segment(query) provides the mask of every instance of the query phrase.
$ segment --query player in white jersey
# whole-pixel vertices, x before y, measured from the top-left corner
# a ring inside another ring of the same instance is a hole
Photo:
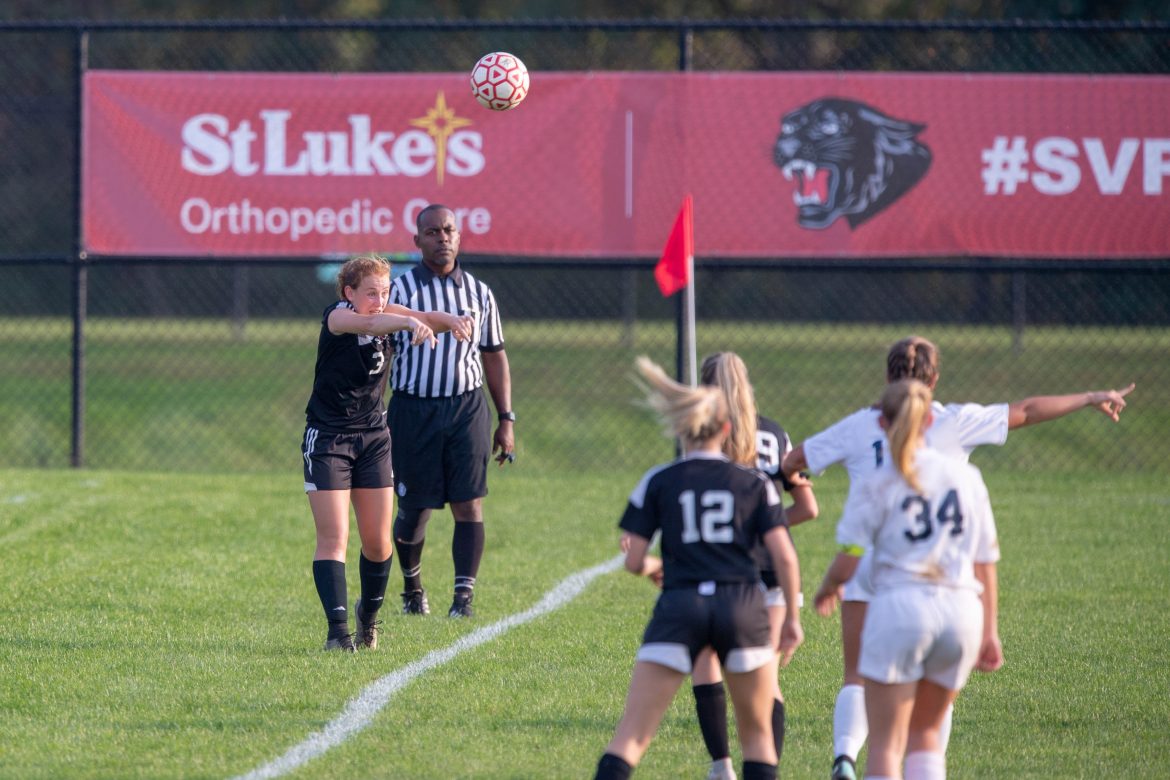
[[[1125,396],[1134,389],[1132,384],[1120,390],[1095,391],[1059,396],[1036,396],[1014,402],[991,405],[931,403],[935,421],[926,434],[930,446],[965,461],[973,449],[984,444],[1003,445],[1010,430],[1058,418],[1090,406],[1117,421],[1126,404]],[[841,612],[844,681],[834,707],[832,780],[852,780],[856,777],[855,761],[867,735],[863,682],[858,670],[868,591],[865,586],[869,560],[863,557],[859,575],[845,585]],[[857,481],[882,465],[889,458],[886,437],[878,423],[879,411],[873,407],[861,409],[806,440],[785,457],[783,468],[786,474],[804,470],[818,474],[837,462],[844,465],[849,475],[851,494]],[[939,356],[937,346],[922,337],[909,337],[892,345],[887,355],[887,383],[913,377],[934,390],[939,378]],[[949,712],[941,734],[944,750],[950,731]]]
[[[904,380],[888,385],[881,399],[880,423],[889,435],[889,458],[853,486],[836,534],[842,550],[832,562],[816,595],[817,611],[826,616],[836,608],[841,586],[856,574],[862,549],[872,553],[871,583],[873,594],[864,627],[859,671],[864,679],[867,716],[872,726],[866,778],[901,778],[904,757],[906,777],[916,780],[943,780],[946,759],[939,735],[946,712],[975,666],[989,672],[1002,666],[1002,648],[998,634],[996,565],[1000,552],[987,491],[977,468],[927,446],[925,433],[932,421],[931,390],[918,380]]]
[[[668,379],[660,367],[643,357],[638,359],[638,371],[649,385],[647,397],[683,444],[684,457],[649,470],[632,493],[620,525],[625,534],[627,571],[660,580],[663,588],[638,651],[622,718],[597,767],[596,780],[620,780],[628,778],[650,743],[674,695],[701,651],[711,646],[722,663],[734,706],[743,759],[743,780],[775,780],[776,758],[770,723],[776,646],[772,644],[762,585],[752,551],[761,542],[769,549],[780,585],[788,601],[795,604],[800,582],[796,554],[786,530],[780,495],[771,481],[758,471],[729,461],[723,447],[732,430],[725,393],[713,387],[686,387]],[[784,621],[778,644],[784,666],[804,638],[797,610],[791,610]],[[650,540],[661,533],[662,560],[647,555]]]

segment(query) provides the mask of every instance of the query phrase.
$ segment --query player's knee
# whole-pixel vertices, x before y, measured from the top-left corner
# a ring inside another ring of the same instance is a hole
[[[425,537],[425,527],[430,515],[430,510],[407,508],[400,506],[394,522],[394,537],[397,541],[410,544],[421,543]]]

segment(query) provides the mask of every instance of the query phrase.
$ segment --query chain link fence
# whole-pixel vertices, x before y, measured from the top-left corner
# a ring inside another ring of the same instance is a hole
[[[532,70],[876,70],[1165,74],[1170,71],[1170,28],[1159,26],[764,23],[384,23],[187,25],[0,25],[0,259],[0,466],[296,472],[321,310],[333,297],[333,264],[302,259],[222,260],[77,259],[78,62],[101,69],[371,72],[462,70],[486,50],[520,51]],[[735,349],[749,364],[762,413],[779,419],[797,441],[874,399],[883,385],[885,348],[912,332],[935,340],[943,355],[939,400],[991,402],[1138,383],[1121,426],[1086,412],[1035,429],[979,459],[1023,469],[1164,471],[1170,420],[1170,259],[1146,262],[919,260],[733,262],[700,256],[696,261],[698,354]],[[642,468],[671,453],[629,379],[634,355],[647,354],[673,369],[676,352],[675,301],[660,297],[647,260],[588,262],[476,255],[469,239],[463,261],[494,288],[503,314],[513,380],[520,462],[533,468],[607,470]]]

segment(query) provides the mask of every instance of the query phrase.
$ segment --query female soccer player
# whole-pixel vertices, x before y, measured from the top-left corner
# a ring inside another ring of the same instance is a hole
[[[727,398],[732,429],[723,452],[735,463],[756,467],[792,496],[793,504],[785,510],[788,527],[816,518],[819,510],[812,485],[804,476],[794,474],[790,481],[781,470],[782,458],[792,447],[789,437],[777,422],[757,414],[753,390],[744,361],[735,352],[718,352],[705,357],[700,368],[700,380],[703,385],[720,388]],[[735,780],[736,776],[731,762],[727,726],[726,700],[719,662],[708,647],[696,658],[692,672],[692,681],[699,726],[712,761],[707,780]],[[768,609],[772,645],[777,646],[788,606],[766,547],[756,546],[755,558],[767,591],[765,599]],[[785,730],[785,707],[778,680],[777,669],[773,668],[770,675],[773,682],[772,730],[778,765],[781,760]]]
[[[375,649],[381,621],[375,617],[384,597],[392,559],[393,482],[389,437],[382,400],[386,381],[385,337],[394,331],[411,330],[413,344],[436,343],[434,332],[451,331],[460,341],[471,337],[470,319],[437,312],[425,314],[387,303],[390,283],[390,264],[373,255],[353,258],[342,265],[337,278],[338,301],[328,306],[322,314],[313,389],[306,408],[307,424],[302,447],[304,482],[317,533],[312,575],[329,625],[325,649],[353,652],[357,645]],[[355,604],[357,644],[348,622],[345,564],[351,502],[354,508],[361,545],[359,564],[361,595]]]
[[[1135,388],[1133,384],[1121,390],[1096,391],[1059,396],[1036,396],[1009,404],[932,404],[933,424],[927,433],[928,442],[937,449],[965,461],[976,447],[985,444],[1003,445],[1009,430],[1058,418],[1086,407],[1094,407],[1116,421],[1126,404],[1125,397]],[[841,609],[844,682],[834,708],[832,780],[855,780],[855,760],[868,735],[863,684],[857,668],[868,593],[868,576],[857,576],[844,586]],[[851,493],[858,480],[882,465],[887,456],[886,437],[878,423],[879,411],[874,407],[861,409],[806,440],[785,457],[783,468],[786,474],[806,469],[818,474],[834,463],[843,463],[849,475]],[[887,354],[887,383],[912,378],[923,382],[933,391],[939,379],[939,353],[936,345],[916,335],[894,343]],[[949,735],[950,711],[941,732],[944,752]],[[864,573],[868,568],[868,558],[863,558],[859,568]]]
[[[905,756],[905,776],[914,780],[943,780],[946,760],[939,735],[945,713],[975,666],[987,672],[1000,668],[1003,660],[997,625],[997,581],[998,541],[986,488],[977,468],[926,446],[925,431],[931,423],[931,390],[918,380],[902,380],[887,386],[880,403],[879,425],[888,433],[890,459],[861,480],[849,497],[836,534],[842,549],[831,564],[814,599],[819,613],[828,616],[836,607],[840,587],[855,575],[862,551],[870,548],[873,595],[864,627],[859,671],[865,681],[865,700],[871,735],[866,778],[900,778]]]
[[[709,387],[690,388],[671,381],[659,366],[642,356],[636,368],[648,384],[647,399],[683,444],[683,457],[649,470],[633,491],[619,526],[629,534],[625,565],[631,573],[651,577],[660,571],[663,587],[636,658],[624,712],[614,736],[597,766],[597,779],[628,778],[651,741],[666,710],[701,649],[711,645],[723,666],[732,698],[744,760],[744,780],[776,777],[776,759],[769,721],[773,686],[768,676],[774,672],[767,613],[751,548],[761,539],[770,552],[784,597],[793,604],[799,591],[799,573],[795,551],[785,529],[780,497],[771,481],[757,471],[729,462],[722,450],[732,429],[723,392]],[[791,610],[780,634],[781,665],[785,665],[804,638],[797,610]],[[661,531],[663,559],[646,555],[654,532]]]

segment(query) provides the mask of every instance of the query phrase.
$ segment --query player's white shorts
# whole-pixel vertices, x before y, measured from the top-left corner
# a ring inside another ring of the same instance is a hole
[[[950,690],[959,690],[964,686],[977,659],[982,639],[983,612],[979,595],[972,590],[929,585],[907,585],[884,590],[873,597],[868,606],[862,637],[862,646],[858,670],[862,677],[881,683],[902,683],[926,679]]]
[[[871,580],[873,557],[872,548],[863,554],[853,575],[843,588],[843,601],[858,602],[870,602],[874,596]]]
[[[780,587],[771,588],[766,591],[765,600],[766,606],[771,607],[785,607],[787,606],[783,591]],[[802,592],[798,594],[797,607],[802,609],[804,605],[804,596]]]

